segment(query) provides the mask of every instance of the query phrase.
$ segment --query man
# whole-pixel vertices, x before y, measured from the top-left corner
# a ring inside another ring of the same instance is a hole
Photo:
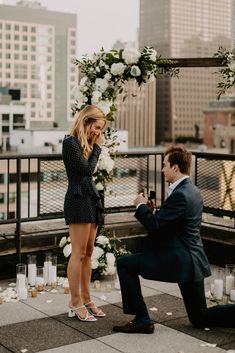
[[[121,288],[124,313],[136,315],[132,321],[122,326],[114,326],[113,331],[129,333],[154,333],[154,326],[149,316],[147,308],[142,296],[140,284],[139,275],[147,279],[178,283],[190,322],[196,327],[215,326],[235,327],[235,305],[223,305],[207,308],[204,287],[204,278],[211,275],[209,264],[204,251],[200,235],[200,227],[202,219],[203,203],[201,195],[199,191],[189,178],[192,154],[183,147],[173,146],[164,153],[163,172],[166,180],[169,184],[169,195],[159,211],[153,213],[147,205],[148,199],[140,193],[135,201],[136,209],[135,217],[144,225],[148,232],[143,252],[123,257],[118,262],[117,267]]]

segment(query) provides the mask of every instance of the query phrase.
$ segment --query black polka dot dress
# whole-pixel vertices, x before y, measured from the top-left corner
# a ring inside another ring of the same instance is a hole
[[[85,159],[83,155],[83,147],[82,147],[79,139],[73,136],[66,135],[63,141],[62,155],[68,179],[68,188],[65,196],[64,205],[64,212],[65,222],[67,225],[81,223],[95,223],[100,224],[102,221],[103,210],[100,197],[92,177],[100,155],[101,149],[97,144],[93,144],[93,150],[89,158]]]

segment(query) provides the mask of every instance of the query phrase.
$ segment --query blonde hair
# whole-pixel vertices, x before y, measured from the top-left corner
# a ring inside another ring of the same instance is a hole
[[[81,145],[84,149],[84,150],[83,154],[85,158],[88,158],[92,150],[92,145],[89,144],[87,133],[89,127],[95,122],[99,120],[103,120],[105,124],[107,122],[106,121],[104,113],[97,107],[93,105],[87,105],[86,107],[82,109],[79,113],[76,113],[76,117],[73,125],[70,131],[70,135],[71,135],[80,139]]]

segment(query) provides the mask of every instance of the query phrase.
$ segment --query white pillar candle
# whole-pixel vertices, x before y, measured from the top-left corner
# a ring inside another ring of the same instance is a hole
[[[28,264],[28,281],[29,285],[34,286],[35,286],[36,274],[36,264]]]
[[[50,284],[49,281],[49,274],[50,268],[52,264],[52,262],[50,261],[45,261],[44,264],[43,273],[44,279],[44,283],[46,284]]]
[[[23,274],[17,274],[17,290],[21,288],[25,288],[26,280],[26,276]]]
[[[229,295],[231,290],[234,286],[234,276],[232,275],[227,275],[225,281],[225,292],[228,296]]]
[[[231,301],[235,301],[235,289],[232,289],[230,292],[230,297]]]
[[[215,279],[214,282],[214,294],[215,298],[219,300],[222,299],[223,295],[223,280],[217,279]]]
[[[50,267],[49,265],[49,284],[56,283],[57,277],[57,266],[55,266],[51,265]]]

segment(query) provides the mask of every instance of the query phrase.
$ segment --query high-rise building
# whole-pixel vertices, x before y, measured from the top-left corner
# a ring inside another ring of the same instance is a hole
[[[147,45],[152,46],[164,57],[178,58],[197,57],[211,57],[217,51],[219,46],[222,46],[230,49],[231,45],[231,26],[232,0],[223,0],[219,1],[207,0],[140,0],[140,22],[139,35],[140,49]],[[171,139],[181,136],[195,136],[195,132],[202,138],[204,129],[203,118],[203,111],[210,100],[216,97],[216,88],[219,77],[213,74],[217,68],[181,68],[179,78],[170,78],[162,77],[157,79],[156,92],[156,142],[158,143],[164,140]]]
[[[35,129],[40,128],[49,128],[54,127],[65,128],[68,126],[68,122],[72,117],[70,108],[72,101],[71,92],[76,83],[77,75],[73,61],[76,55],[76,15],[72,14],[49,11],[38,2],[22,0],[18,2],[16,6],[0,5],[0,86],[21,89],[21,102],[28,103],[28,111],[30,122],[30,127]]]

